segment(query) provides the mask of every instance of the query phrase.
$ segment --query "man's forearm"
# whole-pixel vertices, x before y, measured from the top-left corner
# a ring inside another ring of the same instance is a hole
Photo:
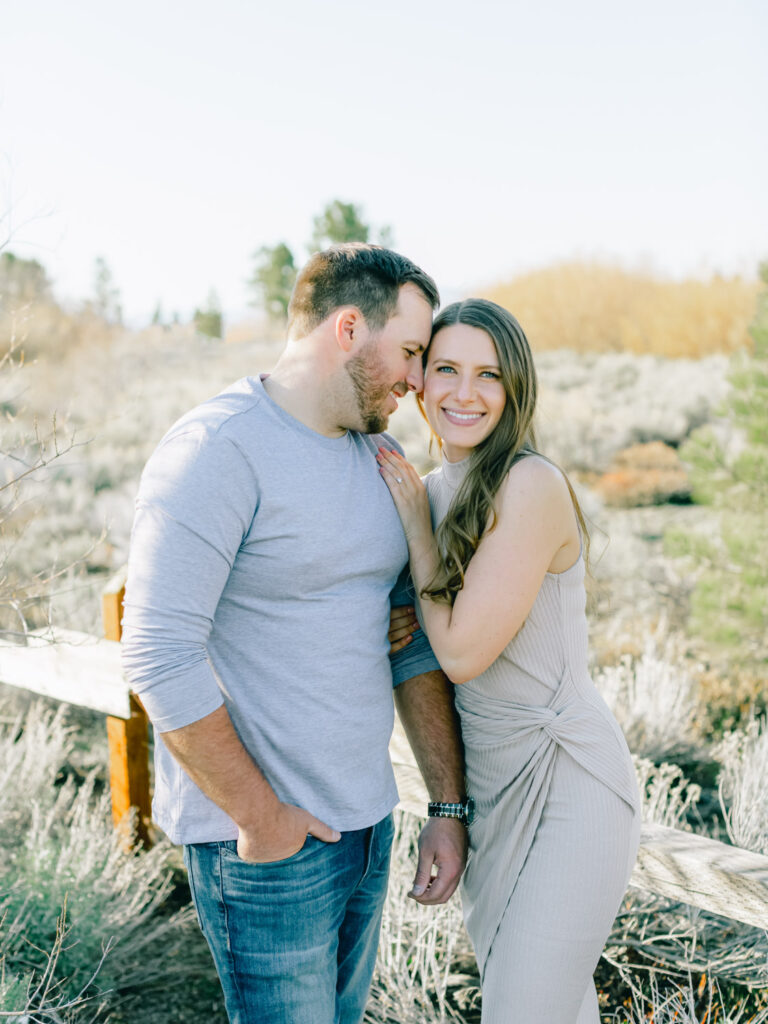
[[[183,728],[163,733],[163,740],[171,753],[198,787],[234,820],[238,828],[238,854],[244,860],[255,862],[273,862],[290,856],[300,849],[309,833],[326,842],[338,841],[340,833],[315,817],[307,810],[281,802],[267,780],[238,737],[228,713],[223,706],[207,716]]]
[[[225,707],[221,706],[216,711],[185,727],[162,733],[162,739],[171,754],[200,789],[232,818],[240,828],[257,824],[275,813],[279,801],[274,791],[240,740]]]
[[[454,705],[454,686],[441,671],[431,671],[413,677],[395,688],[395,700],[399,716],[432,801],[455,802],[465,798],[464,760],[459,721]]]

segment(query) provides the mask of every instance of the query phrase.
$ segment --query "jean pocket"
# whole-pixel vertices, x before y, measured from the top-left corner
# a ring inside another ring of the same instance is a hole
[[[319,846],[327,845],[320,840],[308,833],[301,848],[287,857],[272,861],[262,862],[251,862],[243,860],[239,855],[237,849],[237,840],[222,841],[220,847],[222,855],[225,859],[232,860],[248,867],[267,869],[271,867],[283,866],[302,859]]]

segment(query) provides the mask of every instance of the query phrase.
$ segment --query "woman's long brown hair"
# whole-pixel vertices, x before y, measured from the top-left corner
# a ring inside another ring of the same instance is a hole
[[[448,512],[436,531],[436,540],[441,558],[440,566],[432,579],[422,592],[422,596],[437,602],[452,605],[463,586],[466,569],[483,536],[493,530],[496,524],[495,497],[512,466],[525,456],[538,455],[533,422],[537,396],[537,377],[529,344],[517,320],[504,308],[489,300],[469,299],[446,306],[433,321],[432,340],[445,327],[462,324],[481,329],[491,338],[497,355],[506,396],[506,402],[497,426],[471,453],[468,471],[451,503]],[[565,477],[581,530],[586,556],[589,542],[588,533],[582,512],[570,482]],[[429,346],[424,357],[426,367]]]

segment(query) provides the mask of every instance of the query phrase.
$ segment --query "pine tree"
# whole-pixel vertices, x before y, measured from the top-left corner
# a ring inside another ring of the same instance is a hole
[[[248,283],[254,294],[253,305],[263,308],[271,320],[277,323],[285,322],[291,295],[297,274],[297,268],[293,253],[285,243],[279,243],[273,246],[263,246],[254,255],[255,269]],[[310,252],[320,251],[332,245],[350,242],[368,242],[374,230],[363,219],[361,207],[335,199],[326,205],[324,209],[313,221],[313,231],[309,246]],[[377,231],[382,245],[391,247],[393,238],[391,228],[384,226]]]
[[[94,311],[107,322],[117,324],[122,324],[122,310],[119,291],[115,285],[112,273],[105,259],[99,255],[94,262],[94,293],[95,297],[91,305]]]
[[[349,242],[368,242],[371,230],[369,225],[363,221],[361,208],[352,203],[345,203],[337,199],[329,203],[319,216],[314,218],[313,231],[310,247],[313,251],[319,251],[331,245]]]
[[[220,300],[215,290],[211,288],[204,307],[196,309],[193,316],[193,321],[197,332],[208,337],[220,339],[223,335],[223,320]]]
[[[51,300],[51,284],[43,267],[37,260],[21,258],[6,250],[0,253],[0,305],[7,311],[17,310],[26,304]]]
[[[689,555],[701,569],[691,601],[691,627],[704,637],[731,649],[735,656],[768,662],[768,286],[759,295],[757,313],[750,329],[754,350],[734,358],[729,376],[731,390],[721,411],[734,434],[726,447],[710,427],[695,432],[681,450],[681,457],[689,464],[695,501],[713,506],[719,514],[719,532],[713,540],[679,531],[668,534],[668,549],[675,554]],[[768,285],[768,262],[759,268],[763,282]]]
[[[284,242],[273,246],[263,246],[254,255],[256,266],[249,283],[255,294],[254,305],[262,306],[271,320],[282,323],[286,320],[288,307],[297,272],[292,252]]]

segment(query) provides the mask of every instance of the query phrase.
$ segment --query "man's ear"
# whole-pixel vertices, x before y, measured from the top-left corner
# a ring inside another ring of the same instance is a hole
[[[335,322],[335,332],[337,343],[344,353],[350,352],[358,340],[361,332],[364,328],[365,322],[359,309],[353,306],[340,308],[337,314]]]

